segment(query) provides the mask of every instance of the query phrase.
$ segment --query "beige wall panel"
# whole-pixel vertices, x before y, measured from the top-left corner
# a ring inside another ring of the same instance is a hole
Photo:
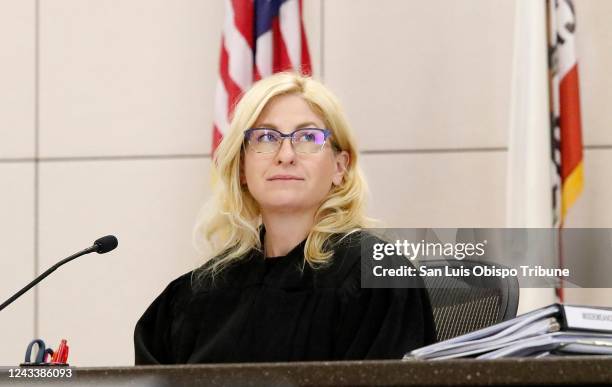
[[[436,0],[424,2],[420,0],[380,0],[374,5],[368,0],[336,0],[324,2],[324,42],[323,55],[325,79],[340,97],[357,132],[362,149],[404,149],[506,147],[510,94],[513,36],[514,1],[508,0]]]
[[[0,163],[0,179],[2,183],[2,200],[0,200],[0,243],[2,247],[2,257],[0,261],[0,302],[3,302],[34,278],[34,170],[33,163]],[[25,351],[28,344],[34,337],[34,291],[31,290],[0,312],[0,342],[2,346],[0,353],[0,366],[14,366],[23,361]]]
[[[374,154],[362,156],[362,163],[370,187],[369,214],[382,221],[388,227],[505,227],[505,174],[506,152],[472,152],[466,153],[389,154]]]
[[[612,162],[612,149],[585,150],[584,156],[585,180],[584,190],[574,206],[569,210],[566,227],[571,228],[575,227],[594,228],[612,228],[612,203],[610,199],[612,195],[612,183],[610,169]],[[567,302],[570,303],[605,306],[612,306],[612,289],[567,289]],[[592,271],[604,270],[609,271],[611,267],[592,267]]]
[[[41,34],[40,61],[41,71],[40,112],[41,122],[40,147],[42,156],[125,155],[156,154],[198,154],[210,152],[214,88],[217,77],[224,2],[193,0],[176,1],[154,0],[103,1],[93,0],[54,0],[41,2]]]
[[[582,112],[583,114],[583,127],[584,143],[588,145],[612,145],[612,131],[609,126],[612,121],[612,77],[610,71],[612,67],[612,28],[610,28],[610,20],[612,20],[612,2],[607,0],[576,0],[577,30],[577,56],[578,54]]]
[[[612,288],[573,288],[571,289],[565,289],[565,302],[569,304],[599,306],[608,307],[612,307]]]
[[[62,258],[90,245],[98,237],[112,233],[118,236],[120,246],[114,251],[102,256],[95,254],[82,257],[62,268],[41,287],[40,310],[40,331],[48,340],[58,341],[66,337],[71,345],[71,363],[81,366],[126,365],[133,364],[133,329],[137,320],[153,300],[171,280],[195,267],[198,261],[198,256],[191,244],[191,233],[197,212],[208,193],[209,177],[209,159],[180,159],[176,160],[155,160],[45,163],[41,168],[40,269],[48,267]]]
[[[577,200],[574,206],[569,210],[565,226],[569,228],[575,227],[596,228],[612,228],[612,190],[612,175],[610,171],[612,164],[612,149],[588,149],[583,153],[584,171],[584,190]]]
[[[2,0],[0,6],[0,158],[31,158],[34,154],[35,64],[35,2],[31,0]]]

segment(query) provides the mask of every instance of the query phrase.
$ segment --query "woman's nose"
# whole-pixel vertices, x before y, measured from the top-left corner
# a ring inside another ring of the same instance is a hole
[[[295,159],[296,155],[290,138],[283,138],[279,149],[276,157],[279,163],[293,163]]]

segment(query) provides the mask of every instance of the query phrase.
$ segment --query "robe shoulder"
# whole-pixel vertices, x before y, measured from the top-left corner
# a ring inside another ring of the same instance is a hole
[[[173,324],[176,324],[175,318],[186,305],[191,297],[192,293],[191,281],[193,272],[188,272],[171,281],[161,293],[155,299],[146,310],[137,323],[134,332],[135,360],[135,364],[163,364],[172,362],[172,355],[168,351],[172,339],[170,330]]]

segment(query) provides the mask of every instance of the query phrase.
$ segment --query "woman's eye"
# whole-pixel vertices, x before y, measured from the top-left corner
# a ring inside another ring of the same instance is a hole
[[[299,137],[299,141],[302,142],[316,142],[317,138],[316,134],[311,132],[310,133],[306,132],[308,133],[302,133]]]
[[[257,139],[258,142],[275,142],[276,140],[276,136],[272,133],[265,133],[258,136]]]

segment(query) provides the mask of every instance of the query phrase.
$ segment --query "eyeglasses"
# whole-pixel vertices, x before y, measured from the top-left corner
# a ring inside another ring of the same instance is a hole
[[[284,134],[275,129],[269,128],[252,128],[245,131],[245,140],[252,149],[258,153],[273,153],[279,150],[285,138],[290,138],[294,151],[298,153],[316,153],[321,151],[325,145],[327,139],[331,136],[331,132],[327,129],[313,128],[306,128],[298,129],[288,134]]]

